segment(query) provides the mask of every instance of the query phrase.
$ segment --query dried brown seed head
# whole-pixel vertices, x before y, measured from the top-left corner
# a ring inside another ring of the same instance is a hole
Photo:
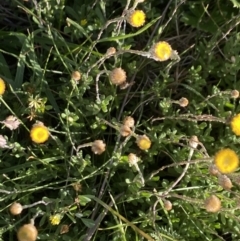
[[[220,186],[221,186],[226,190],[230,190],[233,186],[231,181],[230,178],[225,175],[221,175],[221,173],[218,177],[218,182]]]
[[[94,153],[95,154],[99,155],[103,153],[104,152],[106,148],[106,144],[101,140],[95,140],[92,144],[92,148],[91,148]]]
[[[217,168],[214,164],[211,164],[209,167],[209,173],[214,176],[216,176],[220,173],[219,172]]]
[[[126,77],[127,79],[126,72],[121,68],[117,68],[113,69],[110,73],[110,81],[114,84],[118,86],[119,85],[124,84],[122,83],[126,82]]]
[[[131,128],[133,128],[135,123],[134,119],[132,118],[134,117],[129,116],[125,117],[125,119],[123,120],[123,124]]]
[[[219,211],[221,208],[221,203],[220,199],[216,196],[215,195],[211,195],[210,197],[205,200],[204,206],[206,210],[206,211],[214,213]]]
[[[231,93],[231,97],[235,99],[239,97],[239,91],[237,90],[232,90]]]
[[[125,137],[129,136],[132,132],[132,131],[129,126],[125,125],[122,125],[120,129],[120,134],[124,137]]]
[[[130,165],[132,166],[137,164],[138,160],[138,158],[135,154],[131,153],[128,155],[128,160]]]

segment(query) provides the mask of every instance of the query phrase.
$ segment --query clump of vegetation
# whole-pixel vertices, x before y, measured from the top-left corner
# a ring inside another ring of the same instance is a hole
[[[0,41],[0,102],[1,106],[0,123],[2,127],[0,132],[1,212],[0,231],[1,239],[10,241],[61,240],[109,240],[113,241],[144,240],[156,241],[169,240],[239,240],[239,187],[240,183],[239,162],[240,108],[239,104],[240,64],[239,5],[237,1],[172,1],[136,0],[111,1],[81,0],[2,1],[0,11]]]

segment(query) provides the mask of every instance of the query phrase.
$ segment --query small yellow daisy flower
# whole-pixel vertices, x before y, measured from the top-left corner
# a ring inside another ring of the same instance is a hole
[[[235,171],[238,168],[239,164],[239,159],[236,153],[232,150],[228,148],[224,149],[223,149],[217,152],[214,158],[214,163],[219,171],[222,173],[226,174],[227,173],[231,173]]]
[[[240,136],[240,114],[237,114],[237,115],[233,117],[230,124],[231,126],[231,128],[235,135]]]
[[[0,79],[0,95],[3,95],[5,91],[6,87],[4,80],[1,78]]]
[[[130,11],[127,15],[127,21],[131,26],[136,27],[140,27],[144,25],[146,16],[144,12],[140,10],[136,10],[134,11]]]
[[[141,135],[143,136],[138,136],[136,142],[138,146],[141,150],[148,150],[151,146],[151,142],[149,138],[145,135]]]
[[[30,132],[30,136],[33,142],[38,143],[38,144],[43,143],[48,140],[49,136],[49,132],[47,127],[43,125],[44,124],[40,122],[34,125],[33,126]]]
[[[159,43],[154,44],[150,50],[150,52],[152,56],[152,58],[156,60],[157,61],[165,61],[171,58],[173,51],[171,47],[168,43],[164,41],[157,42]]]
[[[63,217],[59,214],[54,214],[56,215],[51,215],[49,218],[50,221],[52,225],[59,225],[60,222],[62,218]]]

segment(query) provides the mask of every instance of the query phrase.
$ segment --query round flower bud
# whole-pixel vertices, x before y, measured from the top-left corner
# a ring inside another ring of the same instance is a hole
[[[130,116],[129,116],[125,117],[125,119],[123,120],[123,124],[131,128],[133,128],[135,123],[134,119]]]
[[[181,107],[185,107],[188,106],[189,102],[187,98],[183,97],[180,99],[179,100],[179,104]]]
[[[114,84],[118,86],[119,85],[123,84],[126,80],[127,76],[126,77],[126,72],[121,68],[117,68],[113,69],[110,73],[110,81]]]
[[[77,82],[78,81],[81,79],[81,73],[78,71],[74,71],[71,76],[73,80]]]
[[[36,241],[38,233],[38,232],[35,226],[31,224],[26,224],[24,225],[18,230],[17,235],[18,241]]]
[[[216,196],[215,195],[211,195],[210,197],[205,200],[204,206],[206,210],[206,211],[214,213],[219,211],[221,208],[221,203],[220,199]]]
[[[129,126],[125,125],[122,125],[120,129],[120,134],[124,137],[125,137],[129,136],[132,132],[132,131]]]
[[[141,150],[148,150],[151,146],[151,142],[149,138],[145,135],[141,135],[143,136],[138,136],[136,142],[138,146]]]
[[[232,90],[231,93],[231,97],[235,99],[239,97],[239,91],[237,90]]]
[[[219,172],[217,168],[214,164],[211,164],[209,167],[209,173],[214,176],[216,176],[220,173]]]
[[[102,154],[105,150],[106,148],[106,144],[101,140],[95,140],[92,144],[92,148],[91,148],[94,153],[94,154],[98,154],[98,155]]]
[[[14,203],[10,206],[10,213],[13,215],[18,215],[22,212],[23,208],[21,204],[16,202]]]
[[[165,200],[164,202],[164,206],[165,210],[170,211],[172,208],[172,204],[169,200]]]
[[[226,190],[230,190],[233,186],[231,181],[230,178],[229,178],[225,175],[219,175],[218,178],[218,182],[220,186],[221,186]]]

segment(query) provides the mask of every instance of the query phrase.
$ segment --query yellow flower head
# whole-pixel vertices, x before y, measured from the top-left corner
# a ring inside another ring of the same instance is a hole
[[[168,43],[164,41],[161,41],[153,45],[150,51],[151,54],[153,59],[155,59],[157,61],[165,61],[171,58],[173,51],[171,47]]]
[[[149,138],[145,135],[141,135],[143,136],[138,136],[136,142],[138,146],[141,150],[148,150],[151,146],[151,142]]]
[[[0,95],[3,95],[5,91],[6,87],[4,80],[1,78],[0,79]]]
[[[50,221],[52,225],[59,225],[60,222],[62,218],[63,217],[59,214],[54,214],[56,215],[51,215],[49,218]]]
[[[131,26],[136,27],[140,27],[144,25],[146,16],[144,12],[140,10],[136,10],[134,11],[130,11],[127,16],[127,21]]]
[[[223,149],[217,152],[214,159],[214,162],[217,168],[220,172],[225,174],[227,173],[231,173],[235,171],[238,168],[239,164],[239,159],[236,153],[232,150],[228,148],[224,149]]]
[[[237,114],[237,115],[233,117],[230,124],[231,126],[231,128],[235,135],[240,136],[240,114]]]
[[[38,123],[34,125],[33,126],[30,132],[30,136],[33,142],[38,143],[38,144],[43,143],[48,140],[49,136],[49,132],[47,127],[42,124],[44,123]]]

